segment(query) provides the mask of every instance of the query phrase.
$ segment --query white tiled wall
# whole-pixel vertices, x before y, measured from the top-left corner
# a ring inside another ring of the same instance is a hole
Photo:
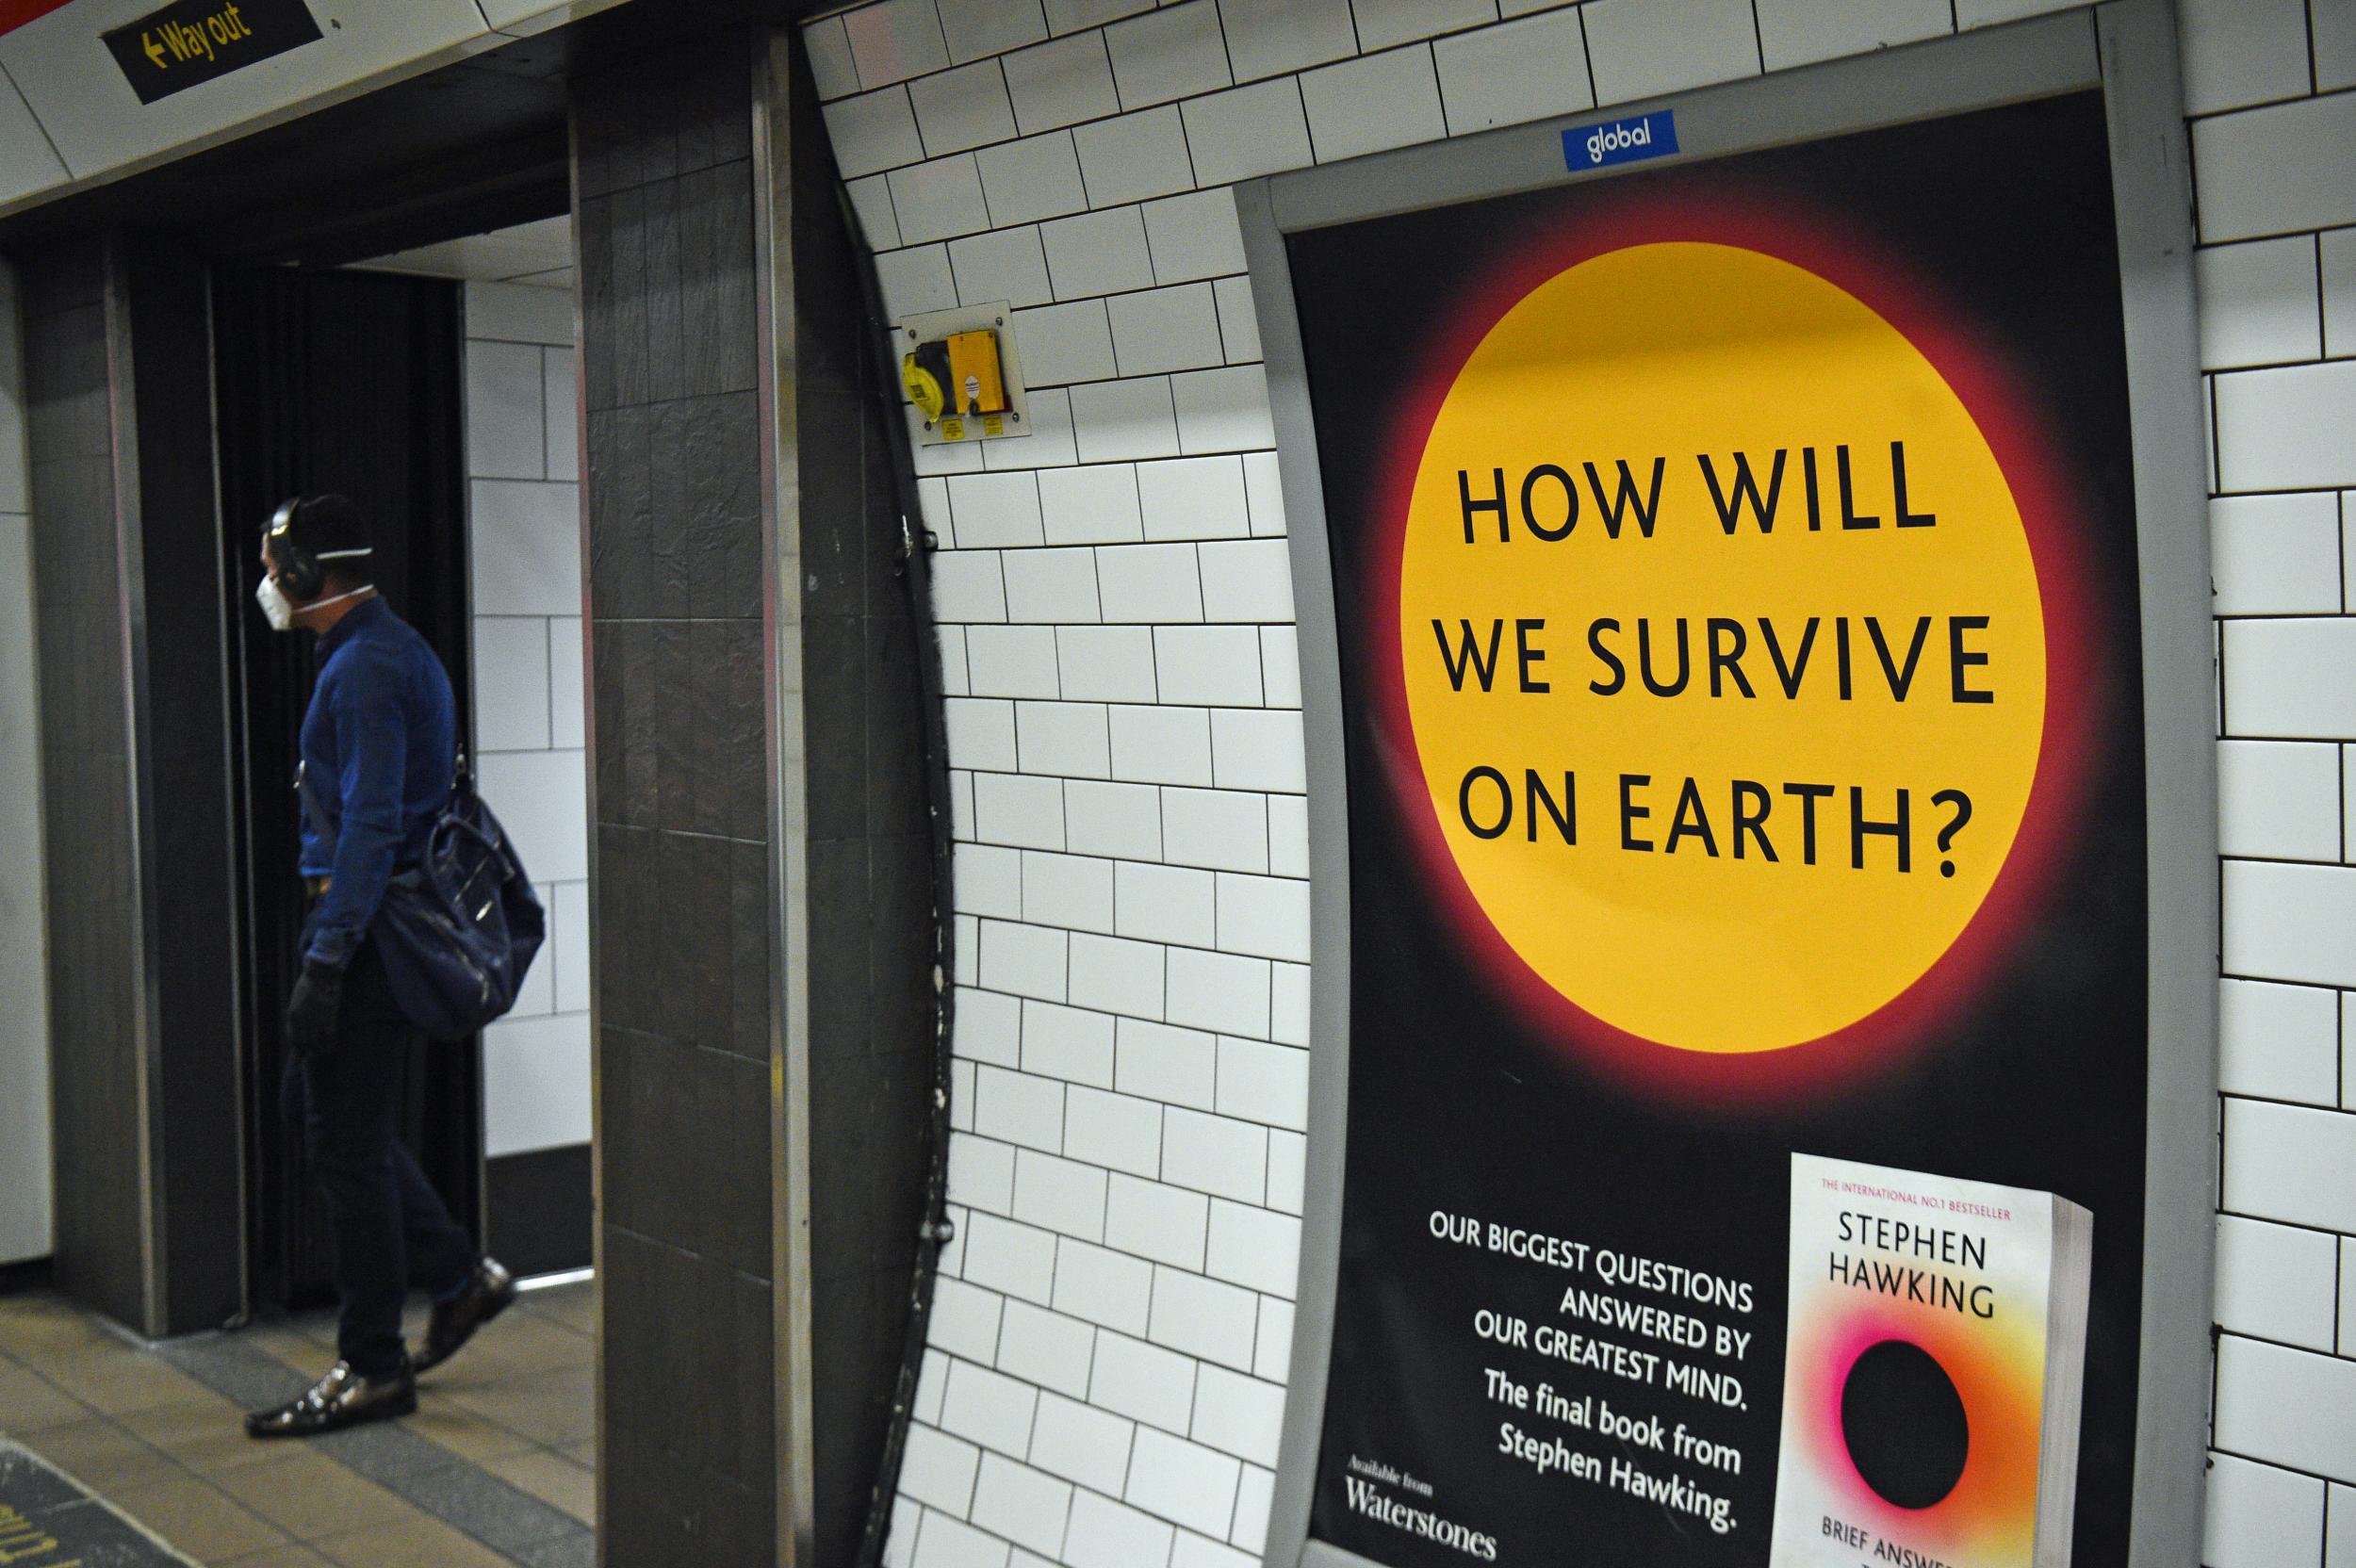
[[[950,686],[960,987],[952,1185],[958,1215],[899,1500],[891,1556],[905,1568],[1200,1568],[1256,1562],[1264,1533],[1291,1324],[1305,1104],[1307,865],[1298,678],[1265,384],[1227,181],[1800,64],[2063,8],[2067,0],[887,0],[806,29],[836,148],[894,313],[1004,299],[1015,303],[1038,433],[979,449],[924,449],[926,520],[941,540],[935,601]],[[2226,1125],[2209,1564],[2356,1568],[2356,783],[2343,743],[2356,743],[2356,4],[2348,0],[2180,0],[2201,211],[2201,286],[2221,496],[2213,510],[2222,656]]]
[[[0,266],[0,1265],[47,1255],[52,1250],[53,1180],[50,1114],[50,1053],[35,620],[23,388],[14,273]]]
[[[466,388],[474,612],[474,694],[478,773],[483,794],[509,829],[549,914],[549,937],[513,1013],[485,1035],[486,1152],[493,1157],[589,1140],[591,1079],[588,1020],[587,841],[573,295],[570,289],[476,282],[466,285]]]

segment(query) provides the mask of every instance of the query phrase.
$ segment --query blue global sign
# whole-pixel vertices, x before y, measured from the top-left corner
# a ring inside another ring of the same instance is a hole
[[[1661,111],[1639,117],[1569,128],[1562,132],[1565,164],[1572,172],[1582,172],[1610,165],[1676,154],[1679,150],[1673,111]]]

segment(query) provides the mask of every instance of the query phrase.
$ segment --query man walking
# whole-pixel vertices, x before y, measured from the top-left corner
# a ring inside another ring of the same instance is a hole
[[[300,734],[304,802],[300,864],[309,899],[299,977],[286,1008],[287,1066],[284,1098],[289,1120],[298,1123],[325,1203],[340,1311],[337,1364],[296,1400],[246,1417],[254,1437],[306,1436],[415,1411],[417,1372],[445,1360],[515,1298],[515,1281],[459,1228],[398,1136],[397,1120],[414,1032],[396,1004],[369,928],[395,868],[417,860],[450,795],[455,761],[455,710],[448,676],[424,638],[393,612],[372,587],[370,530],[357,505],[339,495],[290,498],[268,523],[256,599],[277,631],[301,628],[318,635],[319,677]],[[413,1362],[401,1336],[401,1308],[412,1282],[432,1292],[434,1302],[424,1349]]]

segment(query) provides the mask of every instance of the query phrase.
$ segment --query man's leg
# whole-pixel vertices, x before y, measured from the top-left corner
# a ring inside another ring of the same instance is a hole
[[[395,1008],[372,943],[363,942],[347,972],[335,1041],[328,1050],[306,1059],[301,1068],[306,1081],[304,1141],[324,1201],[333,1254],[333,1275],[341,1308],[338,1335],[339,1357],[356,1372],[372,1378],[397,1372],[406,1360],[401,1319],[408,1277],[402,1196],[397,1173],[397,1127],[411,1037],[407,1022]]]
[[[392,1170],[400,1202],[410,1282],[438,1299],[445,1299],[463,1289],[482,1257],[470,1234],[454,1221],[442,1199],[403,1144],[396,1140],[391,1149]]]

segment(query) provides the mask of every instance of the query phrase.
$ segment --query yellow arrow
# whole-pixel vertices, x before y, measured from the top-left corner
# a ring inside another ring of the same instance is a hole
[[[162,69],[165,65],[164,57],[165,51],[162,45],[156,41],[152,33],[142,33],[143,51],[157,68]]]

